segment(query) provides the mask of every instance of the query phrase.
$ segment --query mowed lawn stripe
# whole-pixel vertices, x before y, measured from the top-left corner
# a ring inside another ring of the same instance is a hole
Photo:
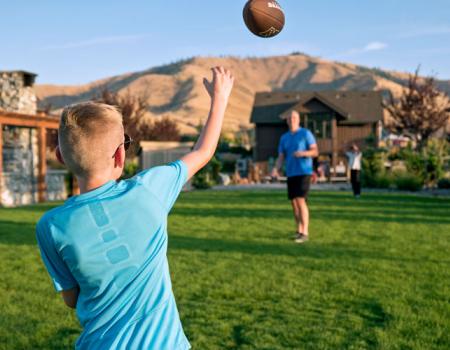
[[[283,191],[200,191],[182,194],[169,218],[169,258],[174,290],[185,330],[194,349],[444,349],[450,348],[450,257],[450,200],[410,195],[370,193],[357,200],[343,192],[313,192],[309,200],[311,212],[311,239],[306,245],[296,245],[290,239],[294,231],[291,208]],[[62,349],[71,348],[81,330],[72,311],[65,307],[53,290],[40,259],[34,236],[34,226],[39,217],[55,204],[50,203],[14,209],[0,209],[0,325],[0,349]]]

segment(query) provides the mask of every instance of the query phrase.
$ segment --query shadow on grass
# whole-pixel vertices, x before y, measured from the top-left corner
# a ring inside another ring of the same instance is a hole
[[[342,307],[346,309],[348,314],[357,316],[363,321],[364,326],[358,329],[352,329],[347,332],[340,346],[343,348],[353,348],[356,343],[360,345],[363,340],[365,348],[375,349],[379,348],[379,343],[377,335],[377,329],[384,329],[388,327],[393,318],[383,307],[379,301],[372,299],[349,298],[348,300],[343,301]]]
[[[396,211],[383,212],[382,207],[377,210],[361,210],[359,213],[358,210],[347,211],[336,208],[336,210],[325,210],[321,208],[315,209],[313,205],[310,206],[311,212],[311,220],[336,220],[353,221],[357,220],[388,223],[391,222],[411,224],[416,223],[441,224],[450,224],[450,217],[440,212],[411,211],[405,212],[401,210]],[[262,209],[219,207],[215,206],[214,208],[188,208],[178,207],[174,209],[173,214],[186,217],[195,216],[206,217],[229,218],[292,218],[292,211],[288,208],[272,209]]]
[[[365,259],[402,262],[408,262],[419,263],[428,262],[450,264],[450,260],[434,260],[423,258],[407,258],[391,255],[386,255],[379,251],[369,250],[356,246],[353,247],[337,243],[335,244],[322,244],[315,242],[310,242],[304,245],[296,245],[292,243],[286,244],[275,244],[245,241],[237,241],[217,239],[196,238],[192,237],[175,236],[171,235],[169,238],[169,250],[183,250],[203,252],[245,253],[243,254],[262,255],[285,256],[301,258],[320,259],[341,260],[356,259],[358,260]]]
[[[11,221],[0,220],[0,244],[21,245],[38,245],[35,237],[35,225],[28,223],[23,223]]]

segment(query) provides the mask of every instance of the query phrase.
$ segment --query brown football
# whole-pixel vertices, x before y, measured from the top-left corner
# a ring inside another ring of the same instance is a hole
[[[244,22],[249,30],[254,34],[260,37],[267,38],[272,37],[280,33],[284,26],[285,22],[285,16],[281,7],[277,1],[273,0],[249,0],[246,4],[243,11]]]

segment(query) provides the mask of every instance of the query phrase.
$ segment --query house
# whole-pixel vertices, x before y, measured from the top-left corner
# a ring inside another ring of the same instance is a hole
[[[0,71],[0,206],[12,206],[28,204],[50,200],[61,200],[67,197],[65,182],[66,170],[48,170],[47,161],[47,153],[54,150],[49,143],[53,139],[59,124],[59,118],[39,113],[37,109],[37,100],[33,87],[36,74],[25,71],[19,70],[15,71]]]
[[[302,91],[300,92],[269,92],[257,93],[251,115],[251,122],[255,124],[255,135],[254,158],[255,162],[263,162],[276,157],[278,145],[281,135],[288,130],[285,119],[293,110],[299,112],[301,119],[301,126],[307,128],[312,131],[316,138],[320,154],[320,160],[329,164],[335,172],[337,162],[346,161],[344,152],[352,143],[356,143],[363,147],[366,138],[373,137],[375,142],[380,142],[383,117],[382,96],[381,92],[369,91]]]

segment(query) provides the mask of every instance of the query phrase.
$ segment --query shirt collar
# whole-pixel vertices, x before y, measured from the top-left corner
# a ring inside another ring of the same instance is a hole
[[[116,184],[116,180],[110,180],[101,186],[89,191],[76,196],[70,197],[65,203],[78,202],[82,201],[96,197],[107,192]]]

